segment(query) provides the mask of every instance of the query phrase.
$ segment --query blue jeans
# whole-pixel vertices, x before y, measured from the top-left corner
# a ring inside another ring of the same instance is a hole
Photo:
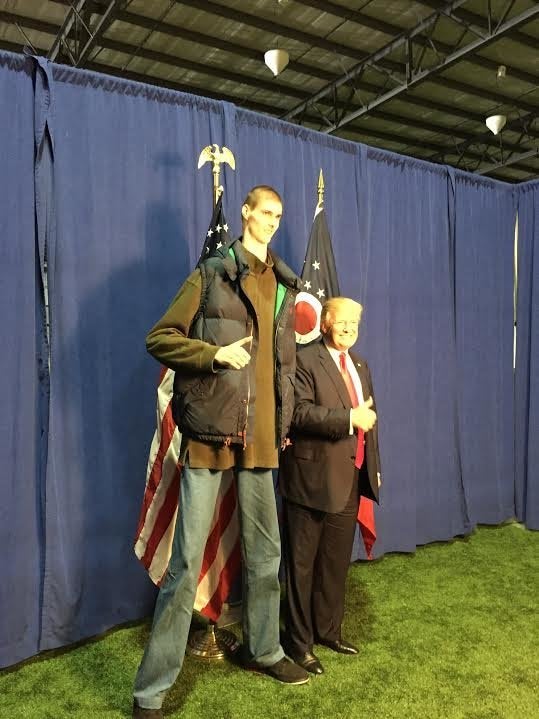
[[[175,530],[171,561],[156,602],[151,633],[135,681],[134,696],[140,707],[153,709],[161,708],[166,693],[176,679],[182,667],[205,545],[209,532],[222,474],[220,470],[194,469],[185,465],[180,484],[180,506]],[[284,656],[279,637],[279,616],[280,588],[278,574],[280,559],[280,540],[272,473],[269,469],[236,469],[243,564],[243,638],[248,654],[257,663],[264,666],[272,665]]]

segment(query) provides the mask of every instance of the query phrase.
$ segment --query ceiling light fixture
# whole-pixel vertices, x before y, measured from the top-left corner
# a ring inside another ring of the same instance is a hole
[[[279,48],[274,47],[273,49],[268,49],[264,54],[264,62],[276,78],[287,66],[289,62],[289,55],[287,51]],[[273,0],[273,13],[274,13],[276,22],[277,22],[282,13],[283,9],[287,3],[283,0]]]
[[[492,115],[486,118],[485,122],[487,127],[489,128],[494,135],[496,135],[502,130],[506,123],[507,119],[506,115],[500,114]]]
[[[282,49],[271,49],[265,52],[264,57],[265,63],[272,72],[274,76],[278,75],[285,69],[289,62],[289,55],[287,51]]]

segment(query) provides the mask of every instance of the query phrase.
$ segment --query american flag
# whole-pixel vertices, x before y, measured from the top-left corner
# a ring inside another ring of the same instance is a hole
[[[154,584],[161,585],[169,563],[177,514],[180,509],[178,505],[181,470],[179,459],[181,435],[173,419],[171,402],[173,390],[174,373],[171,369],[162,368],[157,393],[157,425],[152,442],[148,461],[145,490],[135,540],[135,553],[147,570]],[[231,587],[239,573],[241,562],[236,490],[232,471],[226,471],[223,476],[210,531],[205,549],[195,602],[194,609],[214,621],[218,619]],[[210,256],[225,256],[231,243],[227,224],[223,213],[221,196],[216,204],[198,263]]]
[[[339,286],[335,262],[327,220],[323,207],[319,204],[316,209],[306,252],[302,275],[304,290],[296,296],[296,343],[307,344],[320,337],[319,327],[322,304],[329,298],[341,295]],[[357,519],[368,559],[372,559],[372,548],[376,540],[376,529],[374,511],[374,503],[369,498],[361,497]]]

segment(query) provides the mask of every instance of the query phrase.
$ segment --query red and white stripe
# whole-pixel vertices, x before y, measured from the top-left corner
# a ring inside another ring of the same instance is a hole
[[[164,368],[160,377],[157,395],[157,425],[152,442],[148,462],[145,490],[135,540],[135,553],[147,570],[153,582],[159,585],[165,575],[170,559],[178,507],[181,466],[178,461],[181,441],[181,435],[173,419],[171,405],[174,377],[174,371]],[[194,608],[214,621],[218,619],[231,586],[239,572],[241,560],[236,490],[232,471],[224,473],[204,554]]]

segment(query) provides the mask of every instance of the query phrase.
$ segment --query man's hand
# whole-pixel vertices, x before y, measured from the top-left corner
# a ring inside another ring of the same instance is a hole
[[[243,345],[252,342],[252,336],[247,336],[231,344],[218,349],[214,358],[214,362],[220,365],[237,369],[240,369],[244,367],[249,363],[251,356],[243,347]]]
[[[351,410],[351,420],[353,427],[362,429],[365,432],[371,430],[374,426],[377,420],[377,416],[375,411],[371,409],[373,402],[372,397],[370,397],[363,403]]]

